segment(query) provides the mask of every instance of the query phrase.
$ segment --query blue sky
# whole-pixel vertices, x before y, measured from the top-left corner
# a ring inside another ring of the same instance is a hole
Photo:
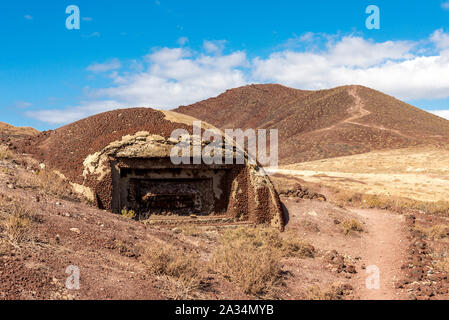
[[[320,89],[346,84],[363,84],[393,95],[419,107],[449,118],[449,0],[419,1],[262,1],[217,1],[133,0],[21,1],[0,2],[0,121],[22,126],[29,125],[41,129],[50,129],[92,114],[120,107],[143,106],[169,109],[216,95],[229,88],[251,83],[279,83],[300,89]],[[67,30],[65,23],[68,16],[65,12],[67,5],[78,5],[82,22],[79,30]],[[365,8],[372,3],[380,8],[380,30],[367,30]]]

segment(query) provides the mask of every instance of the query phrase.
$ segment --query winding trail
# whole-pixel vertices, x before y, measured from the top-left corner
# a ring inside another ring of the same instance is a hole
[[[384,126],[372,124],[366,124],[355,121],[371,114],[369,110],[365,109],[365,104],[357,92],[357,88],[353,87],[348,89],[348,94],[355,99],[355,103],[347,109],[348,113],[352,115],[351,116],[329,127],[313,131],[314,133],[319,132],[331,130],[343,124],[347,123],[355,125],[362,126],[379,130],[385,131],[389,131],[395,134],[403,137],[407,139],[415,139],[414,137],[404,134],[398,130],[389,128],[385,128]]]
[[[401,279],[401,267],[406,261],[407,237],[406,235],[407,231],[404,216],[377,209],[352,209],[351,211],[359,216],[366,223],[364,235],[361,239],[362,259],[366,266],[376,266],[379,271],[380,289],[368,289],[366,285],[366,279],[375,272],[371,270],[369,274],[368,269],[364,271],[360,270],[355,280],[354,286],[362,300],[389,300],[404,299],[403,293],[399,290],[395,288],[395,281]]]

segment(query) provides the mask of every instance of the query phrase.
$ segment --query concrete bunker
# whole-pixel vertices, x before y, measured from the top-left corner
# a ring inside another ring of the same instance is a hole
[[[243,168],[243,165],[173,165],[170,158],[151,158],[147,159],[141,158],[110,158],[112,177],[112,211],[118,213],[124,208],[135,211],[141,216],[148,216],[152,214],[198,215],[225,215],[228,209],[230,193],[232,187],[231,172],[235,166]]]
[[[246,221],[257,223],[267,223],[282,229],[284,225],[284,219],[279,197],[273,185],[260,166],[249,163],[246,153],[234,145],[233,154],[245,154],[244,164],[192,164],[173,164],[170,157],[171,151],[180,141],[171,137],[173,130],[184,129],[188,135],[195,139],[193,127],[194,118],[169,111],[160,111],[148,108],[132,108],[106,112],[78,121],[55,130],[47,131],[19,143],[16,147],[21,151],[32,155],[67,179],[75,191],[84,195],[100,208],[117,213],[124,209],[137,211],[144,218],[153,215],[181,215],[214,216],[230,218],[237,222]],[[201,130],[219,130],[203,122]],[[210,142],[201,140],[201,145],[206,145]]]

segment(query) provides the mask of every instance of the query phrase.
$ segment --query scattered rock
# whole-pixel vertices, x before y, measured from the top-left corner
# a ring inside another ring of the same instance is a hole
[[[80,234],[80,230],[77,228],[72,228],[69,230],[75,233]]]

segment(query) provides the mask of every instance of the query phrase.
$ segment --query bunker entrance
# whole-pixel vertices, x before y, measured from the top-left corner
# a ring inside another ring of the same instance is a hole
[[[141,213],[146,213],[161,214],[165,212],[181,215],[208,213],[213,211],[214,205],[213,193],[209,191],[213,188],[213,179],[171,179],[167,180],[155,179],[151,180],[137,179],[131,179],[128,196],[128,203],[134,203],[137,210]]]
[[[122,158],[118,159],[111,159],[112,177],[112,206],[113,212],[120,213],[122,209],[133,210],[142,218],[146,218],[152,215],[220,215],[226,213],[228,204],[232,181],[230,174],[232,167],[224,165],[220,166],[194,165],[173,165],[169,158],[147,159],[135,159]]]

